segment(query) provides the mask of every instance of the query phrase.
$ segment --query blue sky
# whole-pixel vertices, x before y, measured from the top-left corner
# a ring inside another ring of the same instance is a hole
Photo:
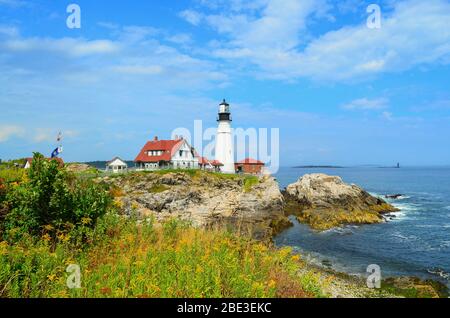
[[[392,165],[399,161],[405,165],[444,165],[450,163],[450,27],[450,2],[442,0],[422,1],[378,1],[382,14],[381,29],[370,29],[366,26],[368,1],[290,0],[254,0],[116,1],[98,0],[58,1],[0,0],[0,158],[5,159],[29,156],[34,150],[50,155],[58,130],[64,133],[64,160],[69,161],[107,160],[117,155],[132,160],[146,141],[155,135],[168,139],[172,130],[178,127],[193,129],[193,120],[200,119],[205,127],[214,126],[218,103],[225,97],[231,104],[235,127],[280,128],[280,159],[282,165],[311,164],[369,164]],[[71,2],[81,6],[81,29],[68,29],[66,8]]]

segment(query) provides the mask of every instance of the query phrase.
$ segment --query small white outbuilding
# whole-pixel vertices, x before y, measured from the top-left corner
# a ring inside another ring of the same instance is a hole
[[[107,172],[120,173],[125,172],[128,170],[128,166],[126,162],[118,157],[115,157],[115,158],[108,162],[107,162],[106,166],[106,170]]]

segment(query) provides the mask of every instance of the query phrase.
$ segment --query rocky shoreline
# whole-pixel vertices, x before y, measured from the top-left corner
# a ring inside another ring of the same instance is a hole
[[[249,234],[258,239],[264,239],[272,237],[292,225],[287,216],[294,215],[301,222],[307,224],[316,230],[325,230],[348,224],[370,224],[383,222],[383,215],[398,210],[380,198],[374,197],[356,185],[348,185],[338,177],[319,174],[306,175],[287,187],[285,191],[281,191],[275,178],[268,176],[223,175],[201,171],[182,172],[178,171],[161,171],[152,173],[145,172],[103,177],[98,179],[112,186],[116,204],[125,215],[136,215],[139,219],[153,217],[158,221],[174,218],[189,222],[195,226],[203,227],[224,226],[237,230],[241,233]]]
[[[321,174],[305,175],[281,192],[275,178],[268,176],[260,177],[240,175],[224,175],[200,171],[162,171],[149,173],[142,172],[100,177],[96,181],[109,184],[115,199],[115,204],[124,215],[133,215],[140,219],[152,218],[160,222],[173,218],[188,222],[194,226],[210,228],[215,227],[224,227],[244,235],[249,235],[258,240],[270,240],[278,233],[292,225],[288,217],[292,215],[315,230],[321,231],[349,224],[370,224],[384,222],[383,216],[398,210],[380,198],[376,198],[357,186],[344,183],[340,178]],[[304,266],[298,271],[309,271],[319,276],[326,294],[332,297],[440,297],[447,295],[447,287],[435,281],[425,281],[412,277],[391,278],[383,281],[381,289],[368,289],[364,278],[336,272],[304,261]]]
[[[447,287],[443,284],[437,281],[428,279],[426,281],[416,277],[390,277],[381,280],[381,288],[368,288],[366,284],[366,278],[337,271],[304,261],[300,272],[304,273],[308,272],[318,276],[323,292],[331,298],[445,298],[449,297],[449,292]]]

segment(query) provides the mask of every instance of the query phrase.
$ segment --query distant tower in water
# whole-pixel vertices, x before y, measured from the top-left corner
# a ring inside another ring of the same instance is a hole
[[[235,173],[234,156],[234,152],[232,135],[231,130],[231,120],[230,107],[228,103],[224,100],[219,106],[219,111],[217,120],[218,122],[218,127],[216,137],[215,156],[216,160],[220,161],[223,165],[220,170],[224,173]]]

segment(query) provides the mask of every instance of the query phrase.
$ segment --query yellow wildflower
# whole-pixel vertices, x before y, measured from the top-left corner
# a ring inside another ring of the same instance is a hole
[[[88,217],[83,217],[81,221],[83,225],[87,225],[91,223],[92,219]]]
[[[270,288],[274,288],[276,285],[275,279],[274,281],[273,279],[268,282],[268,287]]]
[[[266,246],[262,244],[258,244],[254,246],[254,250],[257,252],[266,252],[268,250],[267,246]]]
[[[71,259],[67,259],[65,263],[65,265],[70,266],[68,265],[74,264],[76,264],[74,263],[76,262]]]
[[[140,267],[146,264],[141,260],[138,260],[134,262],[133,265],[138,266],[136,267]]]
[[[197,265],[196,272],[199,273],[203,273],[204,270],[203,267],[202,267],[199,265]]]
[[[298,261],[300,258],[300,256],[298,255],[293,255],[291,259],[294,261]]]
[[[279,250],[279,256],[282,258],[284,258],[291,254],[292,250],[292,248],[290,247],[283,247],[283,248]]]
[[[0,256],[2,255],[6,255],[7,253],[8,243],[6,241],[2,241],[1,243],[0,241]]]
[[[55,274],[51,274],[47,276],[47,279],[52,282],[56,279],[56,275]]]
[[[122,209],[124,205],[122,201],[119,199],[115,199],[113,203],[116,208],[121,209]]]
[[[133,210],[137,210],[139,207],[139,206],[136,202],[132,202],[131,207]]]
[[[42,237],[43,240],[47,242],[51,241],[51,239],[50,235],[46,233],[46,235],[45,233]]]
[[[49,225],[45,225],[44,228],[45,230],[50,231],[54,229],[54,227],[52,225],[48,224]]]
[[[62,290],[58,292],[57,297],[62,298],[68,298],[69,296],[69,295],[66,290]]]

